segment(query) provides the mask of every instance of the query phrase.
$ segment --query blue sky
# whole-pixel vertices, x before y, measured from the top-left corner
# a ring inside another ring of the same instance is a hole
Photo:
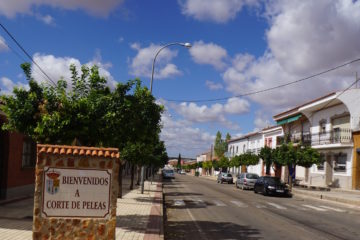
[[[149,87],[152,61],[157,50],[165,44],[173,42],[189,42],[194,46],[189,50],[180,46],[172,46],[163,50],[158,57],[155,67],[153,94],[166,108],[163,118],[162,138],[165,142],[170,156],[176,156],[180,153],[184,156],[193,157],[209,149],[217,131],[237,136],[274,124],[272,120],[273,115],[303,102],[336,90],[344,89],[355,80],[355,72],[360,70],[358,62],[338,70],[304,82],[261,94],[240,98],[233,97],[241,94],[264,89],[296,80],[358,58],[360,54],[360,1],[342,0],[300,1],[275,0],[271,1],[251,0],[181,0],[177,1],[159,0],[147,1],[131,0],[90,0],[86,1],[70,0],[35,0],[21,1],[3,0],[0,4],[0,20],[44,70],[56,81],[62,76],[68,79],[68,65],[96,64],[100,66],[102,74],[107,77],[110,86],[137,77]],[[0,82],[1,94],[9,94],[14,86],[26,87],[26,82],[19,66],[27,58],[8,36],[0,28]],[[214,99],[233,96],[229,100],[205,102],[190,102],[194,100]],[[34,67],[33,75],[39,81],[44,81],[44,76]],[[187,102],[169,100],[187,100]]]

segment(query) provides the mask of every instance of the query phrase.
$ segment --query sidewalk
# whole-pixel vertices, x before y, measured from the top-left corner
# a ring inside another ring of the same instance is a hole
[[[301,188],[293,187],[292,192],[295,196],[305,196],[320,199],[328,200],[330,201],[342,203],[356,205],[360,205],[360,191],[353,190],[350,190],[330,189],[330,191],[325,191],[313,190]]]
[[[124,189],[123,194],[123,198],[117,200],[117,212],[116,239],[127,240],[160,240],[164,239],[163,230],[163,207],[161,175],[157,175],[152,183],[145,181],[144,194],[141,194],[138,186],[132,191],[126,190],[130,187],[126,178],[123,182]],[[0,205],[0,239],[5,240],[21,240],[32,239],[32,226],[33,204],[33,197]]]
[[[293,187],[292,189],[292,193],[294,196],[305,197],[309,197],[318,199],[322,199],[330,201],[348,204],[360,206],[360,191],[358,190],[348,190],[336,189],[330,188],[330,191],[321,191],[318,189],[314,189],[308,188],[310,189],[299,187]],[[215,176],[201,176],[199,177],[203,178],[216,181],[217,177]]]

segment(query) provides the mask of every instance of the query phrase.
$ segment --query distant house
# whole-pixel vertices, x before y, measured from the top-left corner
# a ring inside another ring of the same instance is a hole
[[[32,195],[34,191],[35,172],[36,156],[36,144],[34,141],[20,133],[5,131],[1,130],[1,126],[7,121],[4,113],[0,111],[0,199],[9,199]]]

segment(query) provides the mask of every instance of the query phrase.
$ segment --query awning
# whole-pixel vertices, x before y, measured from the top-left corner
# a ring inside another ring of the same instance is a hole
[[[302,115],[303,114],[297,114],[299,115],[289,117],[281,120],[277,121],[277,125],[281,125],[295,121],[299,119]]]

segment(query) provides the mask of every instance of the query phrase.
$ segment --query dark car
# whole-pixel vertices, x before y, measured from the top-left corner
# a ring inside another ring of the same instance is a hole
[[[219,173],[218,175],[217,182],[220,183],[227,182],[228,184],[232,184],[233,182],[233,178],[231,174],[227,173]]]
[[[288,186],[277,177],[265,176],[258,178],[254,186],[254,192],[257,193],[261,193],[264,195],[274,195],[291,196]]]

